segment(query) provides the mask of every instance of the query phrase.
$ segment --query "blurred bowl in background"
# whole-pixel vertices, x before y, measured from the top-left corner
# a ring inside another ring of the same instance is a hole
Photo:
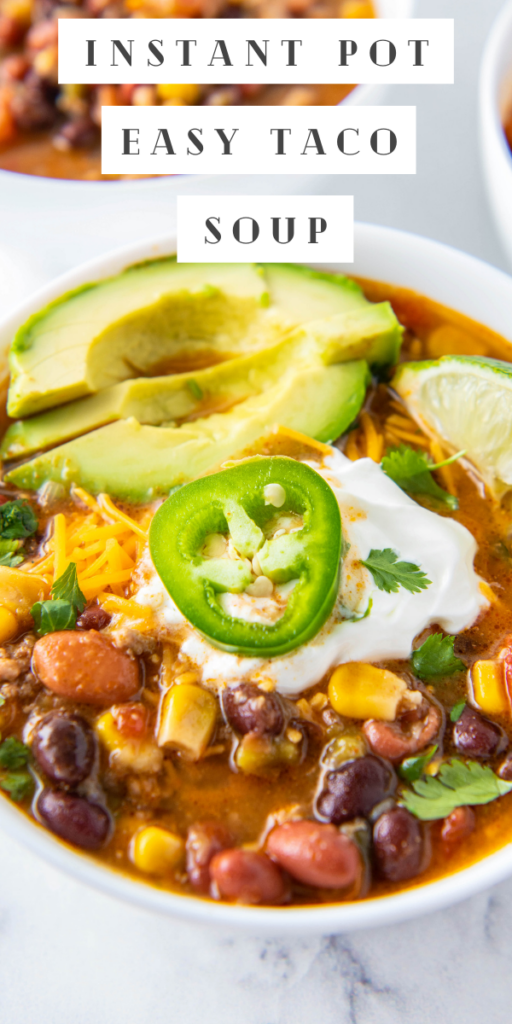
[[[512,268],[512,153],[504,129],[505,121],[512,116],[512,0],[508,0],[493,25],[486,44],[482,62],[480,80],[480,146],[485,180],[488,198],[496,229],[510,264]]]

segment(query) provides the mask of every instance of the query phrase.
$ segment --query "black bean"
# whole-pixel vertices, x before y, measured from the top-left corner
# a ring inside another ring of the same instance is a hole
[[[284,724],[283,712],[278,698],[272,693],[266,693],[251,683],[242,683],[235,687],[226,689],[222,696],[222,704],[225,717],[232,728],[243,735],[252,732],[262,735],[277,735],[282,731]]]
[[[425,846],[421,826],[417,819],[403,807],[397,807],[380,815],[373,829],[373,850],[377,871],[382,878],[395,882],[402,881],[415,877],[425,868]]]
[[[76,625],[76,629],[87,630],[95,630],[99,631],[103,629],[110,623],[112,616],[104,609],[100,605],[92,604],[86,608],[77,620]]]
[[[31,131],[46,128],[53,124],[56,118],[56,110],[54,105],[51,91],[46,85],[34,72],[30,70],[22,83],[18,84],[11,101],[11,111],[17,126],[22,131]]]
[[[475,710],[467,706],[453,728],[453,741],[458,751],[470,757],[483,758],[488,757],[496,753],[502,744],[502,733],[498,726],[484,718]]]
[[[316,808],[318,814],[322,819],[338,824],[359,816],[367,816],[375,805],[381,802],[394,789],[394,776],[392,770],[382,761],[371,754],[354,760],[349,761],[336,770],[328,772],[324,781],[324,787],[317,800]]]
[[[52,711],[40,721],[35,731],[32,749],[37,762],[48,777],[54,782],[69,786],[73,786],[83,781],[90,773],[93,767],[95,752],[95,740],[93,731],[87,720],[80,715],[61,711]]]
[[[88,802],[85,798],[60,791],[45,789],[41,794],[37,803],[37,810],[44,824],[54,833],[62,839],[74,845],[84,849],[93,850],[100,848],[108,837],[110,830],[110,817],[107,811],[100,805]]]

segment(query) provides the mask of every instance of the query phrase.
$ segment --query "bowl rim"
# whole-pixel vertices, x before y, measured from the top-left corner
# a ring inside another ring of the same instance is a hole
[[[85,187],[94,191],[97,197],[100,193],[104,199],[104,189],[112,189],[116,191],[121,187],[125,195],[140,192],[144,183],[153,190],[158,182],[166,182],[170,179],[180,179],[183,175],[170,175],[152,179],[145,175],[141,180],[123,181],[90,181],[82,179],[59,179],[0,168],[0,183],[12,182],[27,189],[44,188],[49,195],[51,189],[81,190]],[[382,91],[388,87],[377,84],[356,85],[352,92],[340,102],[348,105],[377,105]],[[418,0],[373,0],[378,4],[395,3],[406,12],[398,16],[413,18]],[[212,176],[207,174],[186,175],[201,182],[209,181]],[[380,15],[381,18],[398,17],[394,15]]]
[[[0,798],[0,826],[17,841],[76,879],[140,907],[218,928],[226,928],[268,936],[295,935],[299,928],[303,934],[334,933],[392,924],[449,906],[503,880],[512,874],[512,842],[472,865],[438,880],[418,884],[398,894],[356,902],[304,907],[262,908],[224,904],[195,897],[174,894],[103,865],[52,836],[6,798]],[[492,266],[443,244],[395,229],[367,224],[356,224],[356,264],[328,264],[327,268],[347,272],[416,290],[498,331],[512,342],[512,327],[508,312],[512,304],[512,278]],[[21,304],[0,325],[0,338],[6,343],[19,323],[45,303],[81,283],[109,276],[133,262],[174,252],[175,239],[171,237],[162,237],[119,248],[87,262],[50,282]],[[456,292],[456,301],[449,301],[450,292]]]
[[[498,13],[491,26],[485,45],[481,64],[479,82],[479,100],[481,129],[492,130],[493,134],[499,141],[501,152],[506,157],[507,163],[512,170],[512,155],[506,140],[501,116],[499,90],[503,83],[504,73],[501,63],[504,52],[508,53],[508,49],[512,30],[512,0],[508,0]],[[508,61],[512,86],[512,60]]]

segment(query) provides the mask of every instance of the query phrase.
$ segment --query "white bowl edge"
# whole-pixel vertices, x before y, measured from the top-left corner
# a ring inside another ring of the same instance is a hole
[[[503,128],[503,118],[505,97],[512,105],[512,0],[508,0],[493,23],[485,47],[481,65],[479,91],[480,146],[482,166],[488,199],[496,230],[512,267],[512,157]]]

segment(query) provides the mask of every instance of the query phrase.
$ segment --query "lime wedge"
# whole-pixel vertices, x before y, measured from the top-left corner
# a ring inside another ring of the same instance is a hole
[[[428,436],[444,440],[453,451],[464,449],[466,454],[495,496],[499,497],[512,488],[512,364],[482,357],[448,355],[434,361],[404,363],[398,370],[392,382],[392,386],[405,403],[410,414]]]

